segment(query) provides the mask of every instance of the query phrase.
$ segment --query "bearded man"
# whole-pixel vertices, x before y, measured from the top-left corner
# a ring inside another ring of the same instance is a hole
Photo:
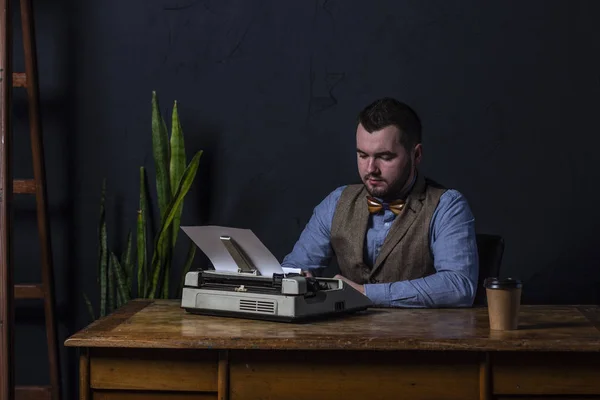
[[[464,196],[455,189],[449,189],[423,176],[418,169],[423,156],[421,124],[418,116],[409,106],[395,99],[383,98],[372,103],[359,113],[356,134],[357,164],[362,183],[342,186],[334,190],[314,209],[313,214],[292,250],[282,261],[282,266],[302,269],[309,276],[317,274],[329,265],[332,258],[336,258],[340,273],[336,276],[367,296],[376,306],[416,308],[455,307],[468,307],[473,304],[478,276],[478,257],[473,214]]]

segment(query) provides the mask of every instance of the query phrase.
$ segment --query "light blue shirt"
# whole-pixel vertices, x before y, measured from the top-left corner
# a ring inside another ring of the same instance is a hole
[[[376,306],[418,308],[451,307],[468,307],[472,305],[475,295],[478,276],[478,257],[474,222],[474,217],[464,196],[456,190],[448,189],[442,195],[432,217],[429,229],[430,247],[436,273],[419,279],[386,283],[364,284],[365,294]],[[282,266],[311,270],[325,268],[334,254],[330,244],[330,235],[333,218],[337,204],[345,185],[333,191],[314,209],[313,214],[300,236],[291,253],[284,258]],[[365,242],[364,255],[366,264],[372,266],[396,216],[389,209],[382,213],[370,215]]]

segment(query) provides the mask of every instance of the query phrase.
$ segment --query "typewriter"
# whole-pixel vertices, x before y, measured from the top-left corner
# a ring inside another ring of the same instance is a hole
[[[235,240],[231,236],[223,235],[218,238],[237,266],[238,271],[225,271],[207,270],[191,271],[186,274],[182,294],[181,305],[187,312],[196,314],[268,320],[286,322],[304,322],[364,310],[373,305],[369,299],[342,280],[329,278],[308,277],[298,273],[274,273],[268,276],[263,276]]]

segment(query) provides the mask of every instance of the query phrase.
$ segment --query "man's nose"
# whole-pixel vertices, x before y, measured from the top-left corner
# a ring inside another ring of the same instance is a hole
[[[373,173],[378,172],[378,165],[375,159],[371,158],[370,158],[367,165],[367,169],[368,173]]]

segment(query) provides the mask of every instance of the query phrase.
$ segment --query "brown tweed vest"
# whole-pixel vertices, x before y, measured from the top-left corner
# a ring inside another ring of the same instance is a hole
[[[331,243],[342,275],[360,284],[371,283],[392,282],[420,278],[435,273],[433,261],[430,249],[429,230],[431,219],[441,196],[447,190],[419,174],[407,198],[407,202],[402,212],[395,218],[374,265],[370,267],[364,262],[363,251],[365,247],[366,232],[370,215],[365,197],[368,193],[362,184],[348,186],[343,190],[334,214],[331,231]]]

